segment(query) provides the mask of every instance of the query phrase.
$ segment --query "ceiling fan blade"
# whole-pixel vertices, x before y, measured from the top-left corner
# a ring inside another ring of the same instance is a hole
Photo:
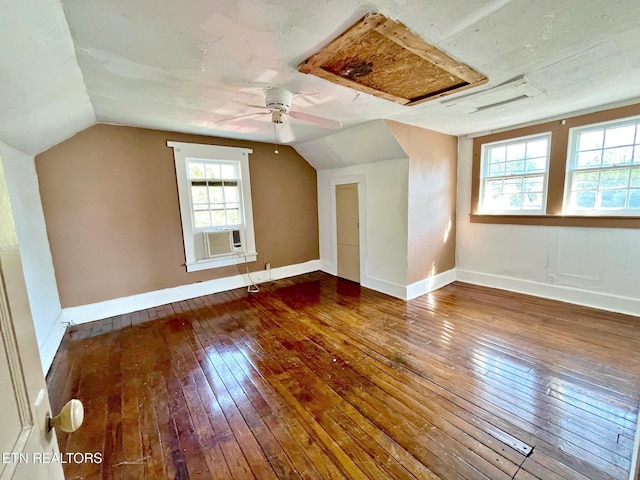
[[[296,119],[317,125],[324,128],[332,129],[336,130],[342,128],[342,124],[337,121],[327,119],[313,115],[305,113],[294,111],[289,111],[288,114],[292,117]]]
[[[286,122],[278,126],[277,133],[277,138],[280,143],[284,144],[288,144],[295,141],[295,135],[291,126],[290,122]]]
[[[270,114],[270,112],[261,112],[259,113],[252,113],[233,117],[225,119],[215,122],[215,126],[220,126],[235,123],[243,119],[253,118],[261,116]]]

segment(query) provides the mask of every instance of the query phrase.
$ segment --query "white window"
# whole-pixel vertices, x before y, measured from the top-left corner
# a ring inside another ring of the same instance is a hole
[[[551,133],[526,137],[482,145],[481,172],[480,213],[499,214],[544,214],[546,207],[546,195]]]
[[[569,156],[567,162],[567,172],[565,192],[565,214],[600,215],[640,215],[640,117],[571,129],[569,137]]]
[[[241,148],[174,142],[167,142],[168,146],[173,147],[179,196],[187,271],[195,271],[240,263],[246,261],[255,261],[256,257],[248,158],[252,150]]]

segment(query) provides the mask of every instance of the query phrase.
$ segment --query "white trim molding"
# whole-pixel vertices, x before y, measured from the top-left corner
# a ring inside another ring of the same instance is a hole
[[[403,285],[378,278],[369,276],[362,278],[360,283],[362,287],[368,288],[388,295],[399,299],[408,301],[420,296],[436,290],[456,281],[456,269],[454,268],[431,277],[429,277],[409,285]],[[327,262],[321,262],[321,271],[337,277],[335,264]]]
[[[371,277],[364,277],[361,282],[361,286],[389,295],[402,300],[406,300],[406,287],[402,285],[387,281],[379,278]]]
[[[407,286],[405,296],[406,300],[411,300],[420,296],[431,292],[441,288],[457,280],[457,270],[454,268],[447,271],[431,276]]]
[[[62,313],[62,322],[80,324],[155,307],[162,305],[206,295],[248,286],[252,281],[258,283],[269,281],[267,271],[251,272],[251,282],[246,273],[238,275],[144,293],[80,306],[63,308]],[[320,260],[313,260],[302,263],[290,265],[271,269],[271,279],[276,280],[318,271],[321,265]]]
[[[52,364],[58,349],[61,343],[67,326],[63,323],[63,313],[61,309],[52,324],[50,329],[42,345],[39,345],[39,349],[42,368],[45,375],[47,374]]]
[[[357,174],[331,178],[330,181],[331,194],[330,192],[331,216],[331,240],[332,254],[335,264],[335,271],[334,275],[337,275],[337,265],[338,261],[337,250],[337,235],[336,186],[348,184],[357,184],[358,188],[359,220],[359,249],[360,277],[361,283],[367,276],[366,269],[367,249],[366,188],[366,174]]]
[[[640,299],[620,296],[590,290],[586,290],[565,286],[548,284],[504,276],[457,269],[456,277],[458,281],[494,288],[541,297],[608,311],[621,313],[640,317]]]
[[[251,191],[249,163],[249,156],[254,150],[244,148],[168,141],[167,145],[173,149],[183,234],[184,248],[186,262],[185,265],[188,272],[210,269],[230,265],[256,261],[257,256],[256,251]],[[191,191],[191,185],[187,172],[189,159],[209,160],[233,164],[238,169],[242,212],[242,225],[240,229],[242,240],[242,249],[246,254],[246,258],[232,254],[227,255],[216,258],[203,258],[202,254],[198,256],[196,243],[200,238],[200,230],[194,225]]]

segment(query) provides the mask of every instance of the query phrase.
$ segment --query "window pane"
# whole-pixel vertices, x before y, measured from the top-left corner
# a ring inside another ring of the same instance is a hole
[[[522,190],[522,178],[518,178],[514,179],[505,179],[504,182],[504,192],[507,193],[520,193]]]
[[[522,205],[522,197],[524,197],[520,194],[510,194],[512,195],[508,195],[508,209],[519,209]]]
[[[221,178],[220,171],[220,165],[218,164],[212,163],[208,163],[206,166],[206,174],[207,178],[214,179],[219,179]]]
[[[522,202],[523,208],[530,209],[538,209],[538,210],[542,208],[542,193],[527,193],[523,195],[523,200]]]
[[[226,212],[222,209],[218,210],[212,210],[211,214],[212,220],[212,225],[215,226],[222,226],[226,225],[225,213]]]
[[[234,165],[228,164],[222,164],[221,167],[221,174],[223,179],[233,179],[237,178],[236,175]]]
[[[489,157],[490,159],[490,163],[504,162],[506,158],[506,149],[505,145],[500,147],[493,147],[490,149],[490,153]]]
[[[635,125],[629,125],[607,129],[605,133],[605,148],[614,147],[625,145],[632,145],[634,142],[635,129]]]
[[[504,210],[503,206],[504,202],[501,194],[497,193],[486,195],[481,207],[491,210]]]
[[[207,191],[207,187],[203,186],[192,186],[191,191],[192,189],[192,199],[193,203],[208,203]]]
[[[535,177],[528,177],[524,179],[524,183],[523,190],[525,192],[542,192],[543,188],[543,176],[537,176]]]
[[[601,149],[603,146],[603,138],[604,130],[597,130],[595,131],[583,132],[578,135],[578,143],[577,150],[581,151],[597,149]]]
[[[598,186],[599,172],[577,172],[573,174],[573,180],[572,184],[573,190],[580,190],[597,189]]]
[[[531,158],[532,157],[546,157],[548,149],[548,143],[547,139],[538,140],[527,143],[527,157]]]
[[[190,162],[188,164],[189,177],[192,178],[204,178],[205,176],[205,172],[204,163]]]
[[[524,169],[525,163],[522,159],[521,161],[514,161],[508,162],[505,164],[506,168],[506,173],[507,175],[512,174],[520,174],[524,173]]]
[[[640,168],[633,168],[631,172],[631,177],[630,186],[633,187],[640,187]]]
[[[577,161],[577,168],[592,167],[596,167],[601,165],[601,151],[591,151],[587,152],[583,152],[578,154]]]
[[[239,200],[239,189],[238,187],[234,187],[226,186],[225,184],[224,191],[225,202],[238,202]]]
[[[507,146],[507,160],[514,160],[523,159],[525,156],[525,143],[520,143]]]
[[[627,191],[626,190],[606,190],[601,192],[601,208],[623,208],[625,207]]]
[[[486,181],[485,186],[485,192],[488,193],[502,193],[503,189],[503,180],[499,179],[501,180],[490,180]]]
[[[571,203],[575,208],[584,209],[591,209],[595,208],[596,196],[596,191],[583,191],[581,192],[572,192],[571,197]]]
[[[210,217],[209,210],[202,211],[194,211],[194,223],[196,228],[208,227],[211,226],[211,222]]]
[[[489,165],[490,173],[489,171],[489,176],[503,176],[505,173],[505,163],[497,163],[495,164],[491,164]]]
[[[232,225],[235,224],[239,224],[240,222],[240,216],[239,209],[229,209],[231,210],[227,210],[227,223]]]
[[[223,188],[222,186],[211,186],[213,187],[209,187],[209,190],[210,202],[215,203],[224,203]]]
[[[631,189],[629,192],[629,199],[628,208],[633,209],[640,209],[640,189]]]
[[[526,173],[533,172],[544,172],[546,168],[546,157],[540,157],[536,158],[531,158],[527,159],[526,164]]]
[[[629,169],[620,169],[618,170],[606,170],[601,172],[600,177],[600,188],[616,188],[627,187],[629,178]]]
[[[633,147],[621,147],[619,148],[615,148],[604,150],[604,154],[603,165],[608,165],[627,164],[632,162],[632,158]]]

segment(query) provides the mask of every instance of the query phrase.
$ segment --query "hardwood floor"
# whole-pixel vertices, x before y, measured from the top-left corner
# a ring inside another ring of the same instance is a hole
[[[85,423],[76,434],[58,433],[62,452],[103,452],[104,463],[65,464],[66,479],[308,478],[399,479],[627,479],[640,398],[640,319],[461,283],[456,283],[407,303],[319,272],[277,282],[256,294],[234,290],[69,328],[47,379],[54,412],[74,396],[85,403]]]

